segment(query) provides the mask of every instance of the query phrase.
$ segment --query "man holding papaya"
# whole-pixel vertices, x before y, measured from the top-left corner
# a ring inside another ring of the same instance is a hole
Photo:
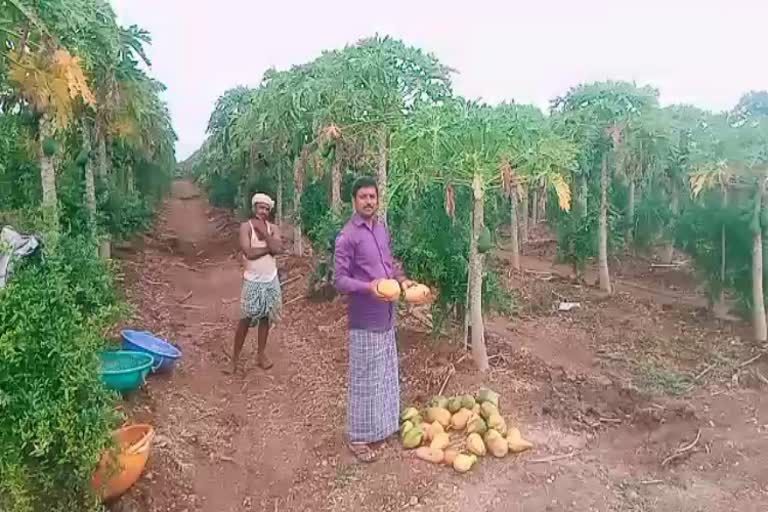
[[[378,189],[375,179],[361,176],[353,185],[352,196],[355,212],[336,238],[335,249],[335,288],[348,296],[349,352],[347,429],[350,450],[362,462],[372,462],[376,457],[374,445],[383,441],[398,431],[400,408],[399,365],[395,336],[395,305],[384,298],[378,285],[386,280],[396,280],[403,291],[414,285],[396,265],[391,251],[389,232],[384,222],[377,216],[379,204]]]

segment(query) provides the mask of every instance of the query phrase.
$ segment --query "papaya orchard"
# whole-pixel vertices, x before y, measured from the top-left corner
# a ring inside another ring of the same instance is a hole
[[[149,76],[145,47],[151,41],[148,33],[134,26],[120,27],[109,4],[100,0],[0,1],[0,176],[0,225],[39,237],[43,253],[15,262],[12,277],[0,296],[0,509],[15,512],[46,510],[96,510],[102,507],[90,488],[91,476],[109,440],[109,432],[121,423],[115,411],[116,397],[104,387],[99,374],[99,353],[106,345],[103,335],[126,311],[114,287],[114,268],[97,254],[109,256],[112,241],[120,241],[149,226],[156,205],[168,189],[175,165],[175,136],[167,109],[160,95],[164,87]]]
[[[707,287],[713,305],[734,297],[743,312],[753,314],[756,338],[765,341],[762,244],[768,118],[759,107],[764,93],[748,93],[732,111],[715,113],[687,105],[660,106],[656,88],[614,81],[578,85],[554,100],[549,112],[511,102],[493,106],[467,100],[453,94],[450,69],[435,57],[392,38],[373,37],[341,49],[325,52],[314,61],[282,71],[269,70],[258,87],[232,89],[219,99],[209,121],[207,141],[183,166],[222,204],[245,206],[257,178],[277,197],[277,218],[290,220],[294,227],[294,253],[304,255],[303,234],[308,236],[321,262],[323,281],[328,283],[333,244],[328,241],[344,220],[341,202],[350,199],[341,186],[360,174],[375,175],[382,195],[382,216],[393,229],[396,252],[413,276],[440,290],[433,314],[473,326],[471,344],[478,368],[488,368],[482,327],[484,313],[510,305],[510,296],[498,286],[498,269],[485,263],[490,250],[499,244],[499,227],[510,226],[511,268],[519,272],[521,253],[526,249],[529,228],[544,220],[557,235],[560,260],[572,264],[577,276],[594,257],[599,271],[599,286],[609,294],[613,289],[608,258],[660,248],[662,262],[670,264],[675,250],[688,252]],[[702,208],[711,213],[713,201],[724,215],[705,219]],[[731,199],[737,188],[743,200]]]

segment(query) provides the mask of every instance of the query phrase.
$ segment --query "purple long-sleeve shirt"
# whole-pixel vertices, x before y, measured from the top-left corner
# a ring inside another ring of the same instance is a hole
[[[391,250],[389,233],[384,223],[375,219],[370,226],[356,213],[338,234],[335,246],[335,286],[337,290],[348,295],[348,309],[349,325],[351,329],[360,329],[372,331],[385,331],[395,326],[395,311],[394,304],[378,300],[369,292],[369,284],[376,279],[393,278],[402,281],[405,276],[395,263]]]

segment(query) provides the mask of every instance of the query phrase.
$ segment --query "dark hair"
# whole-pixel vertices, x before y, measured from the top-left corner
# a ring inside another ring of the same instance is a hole
[[[373,177],[369,176],[361,176],[354,181],[352,188],[352,199],[355,199],[357,194],[360,189],[365,188],[374,188],[378,196],[378,191],[379,193],[377,182]]]

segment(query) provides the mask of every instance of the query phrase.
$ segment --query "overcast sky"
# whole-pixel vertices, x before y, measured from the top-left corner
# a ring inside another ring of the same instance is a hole
[[[324,49],[340,47],[375,33],[396,37],[432,53],[460,73],[453,78],[456,91],[465,96],[495,102],[508,98],[546,108],[549,100],[580,82],[609,79],[633,80],[660,88],[662,104],[684,102],[715,110],[730,108],[744,91],[768,88],[768,64],[765,24],[768,19],[768,0],[527,0],[477,0],[473,2],[418,0],[393,0],[370,2],[363,0],[112,0],[122,24],[138,24],[152,33],[153,75],[168,85],[167,98],[179,138],[177,148],[179,161],[191,154],[204,140],[207,121],[217,97],[234,85],[258,85],[264,71],[273,65],[279,69],[311,60]]]

